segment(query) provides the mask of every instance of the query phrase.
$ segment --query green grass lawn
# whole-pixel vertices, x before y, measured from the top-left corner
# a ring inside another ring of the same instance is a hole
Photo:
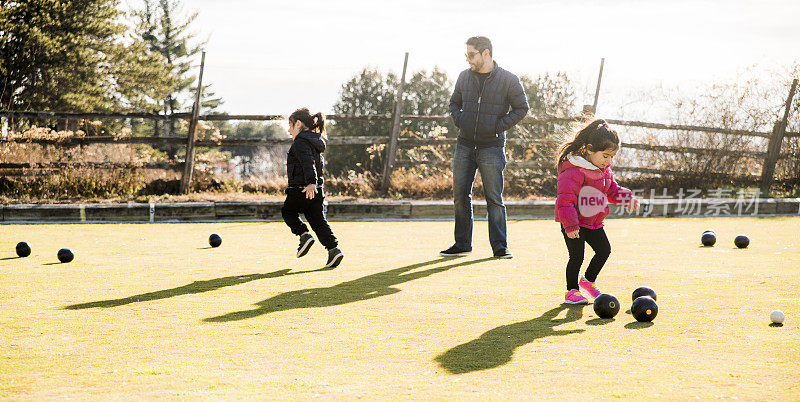
[[[43,225],[3,226],[0,262],[0,398],[40,400],[68,396],[80,399],[191,398],[265,398],[387,399],[652,398],[685,399],[690,398],[799,399],[800,395],[800,217],[771,218],[651,219],[610,220],[606,223],[613,253],[598,281],[599,288],[618,297],[623,307],[614,320],[598,319],[590,307],[564,306],[566,249],[555,221],[510,221],[509,244],[514,260],[491,260],[485,222],[475,223],[475,249],[470,257],[439,259],[438,251],[452,245],[452,222],[333,222],[346,258],[338,269],[324,270],[325,252],[318,242],[304,259],[295,259],[296,239],[282,223]],[[652,324],[637,323],[629,313],[631,291],[642,284],[658,291],[659,314]],[[716,230],[718,241],[714,248],[699,248],[699,236],[707,227]],[[14,245],[23,239],[31,243],[33,255],[15,259]],[[55,254],[62,246],[75,250],[74,262],[59,265]],[[783,327],[770,326],[769,313],[778,308],[788,317]],[[732,239],[741,232],[751,236],[750,249],[736,250]],[[222,247],[209,249],[206,238],[213,232],[223,236]]]

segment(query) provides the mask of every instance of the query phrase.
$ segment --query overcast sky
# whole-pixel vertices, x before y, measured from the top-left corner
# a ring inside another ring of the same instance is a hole
[[[593,94],[601,56],[606,58],[598,114],[618,115],[624,94],[633,89],[690,84],[730,78],[753,64],[780,68],[800,59],[800,0],[741,1],[737,0],[646,1],[622,0],[588,1],[429,0],[387,1],[344,0],[276,1],[244,0],[184,0],[184,10],[200,12],[193,26],[197,34],[208,39],[204,81],[226,100],[221,110],[236,114],[284,114],[304,105],[315,111],[330,112],[342,84],[365,66],[401,72],[404,52],[409,51],[409,71],[440,66],[454,79],[466,66],[464,40],[477,33],[492,38],[496,62],[514,73],[534,76],[546,72],[567,71],[579,82],[579,94]],[[588,95],[577,103],[592,103]],[[132,7],[138,0],[123,0]]]

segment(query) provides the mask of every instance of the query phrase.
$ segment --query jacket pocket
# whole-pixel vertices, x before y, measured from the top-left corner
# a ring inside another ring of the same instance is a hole
[[[476,132],[475,128],[476,113],[469,111],[462,111],[459,119],[458,126],[462,133],[470,139],[474,136]]]
[[[476,131],[479,137],[488,139],[491,138],[495,138],[497,133],[496,129],[498,124],[498,116],[494,114],[481,114]]]
[[[463,114],[463,112],[459,112],[453,116],[453,121],[456,127],[461,128],[461,122]]]

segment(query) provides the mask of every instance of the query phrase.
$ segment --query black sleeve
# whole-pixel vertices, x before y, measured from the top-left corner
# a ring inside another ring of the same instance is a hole
[[[463,82],[463,74],[459,75],[459,76],[455,85],[454,91],[450,99],[450,113],[454,123],[458,127],[460,127],[460,123],[459,123],[462,111],[462,94],[461,89]]]
[[[512,76],[511,82],[508,90],[506,94],[506,100],[511,107],[511,111],[498,119],[497,132],[506,131],[523,119],[529,110],[529,106],[525,92],[518,77]]]
[[[309,142],[301,138],[295,140],[295,144],[298,158],[300,159],[301,165],[303,171],[304,181],[306,185],[311,184],[317,184],[317,174],[315,164],[314,152]]]

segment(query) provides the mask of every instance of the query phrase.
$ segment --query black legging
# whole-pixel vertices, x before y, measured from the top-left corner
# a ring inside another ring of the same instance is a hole
[[[569,254],[569,260],[567,264],[566,271],[567,290],[578,289],[578,277],[580,269],[584,259],[584,255],[585,243],[588,243],[595,253],[586,270],[585,277],[588,281],[594,282],[611,253],[611,246],[603,228],[595,229],[591,229],[580,227],[579,232],[579,237],[574,239],[567,237],[566,233],[562,225],[561,229]]]

